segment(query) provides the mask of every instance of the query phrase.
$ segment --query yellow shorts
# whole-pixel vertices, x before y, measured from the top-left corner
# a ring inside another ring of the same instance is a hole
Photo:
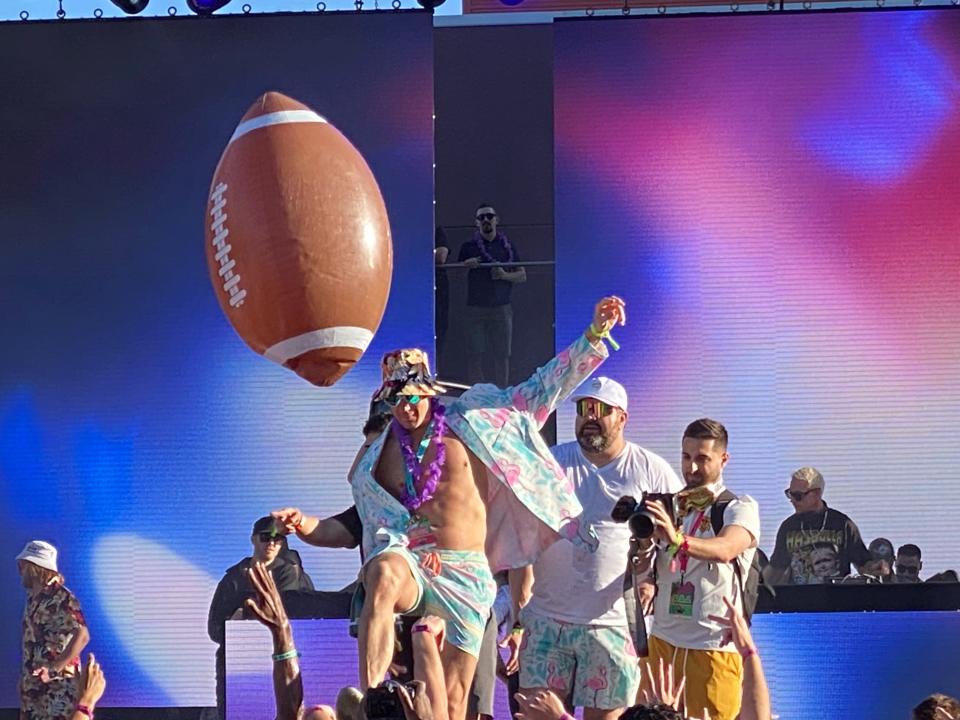
[[[648,640],[649,656],[643,661],[649,664],[655,678],[661,658],[665,665],[673,664],[675,682],[679,682],[681,678],[686,677],[686,684],[684,692],[685,714],[692,718],[702,718],[704,709],[708,710],[711,720],[734,720],[740,712],[743,674],[741,657],[735,652],[677,648],[656,636],[650,636]],[[646,686],[646,674],[644,670],[643,682]]]

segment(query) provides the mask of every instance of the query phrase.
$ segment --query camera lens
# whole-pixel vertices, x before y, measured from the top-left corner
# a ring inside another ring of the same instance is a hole
[[[654,530],[654,524],[648,511],[642,510],[633,514],[628,521],[628,525],[633,536],[637,538],[644,539],[651,537]]]

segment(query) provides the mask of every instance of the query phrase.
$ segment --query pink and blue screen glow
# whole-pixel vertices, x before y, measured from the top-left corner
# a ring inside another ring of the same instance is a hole
[[[960,505],[960,447],[954,438],[960,423],[960,202],[960,14],[949,9],[894,11],[559,21],[555,37],[555,125],[558,345],[583,328],[587,307],[602,293],[617,293],[628,302],[628,324],[613,334],[623,347],[600,371],[622,381],[630,394],[629,436],[679,465],[681,430],[693,419],[707,415],[725,422],[731,434],[727,486],[760,501],[763,549],[772,551],[778,525],[792,510],[782,494],[794,469],[810,464],[820,469],[826,480],[825,500],[857,521],[866,541],[879,536],[922,547],[925,575],[960,565],[960,536],[944,509]],[[571,437],[573,411],[565,407],[558,422],[561,437]]]
[[[866,541],[879,536],[922,547],[925,576],[960,563],[960,537],[951,513],[960,503],[960,451],[954,437],[960,424],[960,202],[960,13],[943,10],[558,21],[555,36],[555,146],[558,345],[582,330],[589,305],[601,294],[618,293],[628,302],[628,324],[613,334],[623,347],[599,371],[623,382],[630,395],[629,437],[680,466],[680,436],[688,421],[707,415],[723,421],[731,432],[726,485],[759,501],[762,526],[761,547],[771,553],[779,523],[793,511],[782,495],[795,468],[816,465],[826,478],[826,502],[854,517]],[[931,691],[960,692],[953,666],[951,614],[759,615],[755,625],[777,713],[791,720],[820,720],[826,717],[903,717]],[[572,437],[573,409],[565,406],[557,422],[561,440]]]
[[[108,675],[103,707],[209,706],[215,704],[214,645],[206,635],[207,608],[224,570],[251,553],[251,524],[272,509],[295,504],[325,517],[352,504],[346,473],[360,444],[370,396],[380,380],[379,357],[396,346],[432,346],[433,135],[432,24],[429,13],[329,14],[319,15],[224,17],[207,23],[184,18],[123,22],[1,25],[0,46],[10,68],[31,64],[30,76],[5,74],[9,112],[0,113],[0,132],[19,141],[8,144],[0,170],[5,209],[0,215],[0,323],[7,350],[0,354],[0,513],[5,529],[0,545],[0,708],[17,706],[23,594],[13,559],[28,539],[45,538],[59,546],[65,580],[81,601],[90,628],[92,649]],[[392,294],[381,327],[360,363],[332,388],[316,388],[250,350],[230,327],[211,288],[204,253],[204,212],[210,179],[226,142],[251,102],[267,89],[279,89],[320,112],[353,142],[371,166],[386,201],[395,243]],[[303,563],[319,589],[338,590],[353,581],[359,565],[357,551],[302,548]],[[216,53],[217,71],[194,73],[184,59]],[[115,63],[115,57],[151,57],[151,73],[135,63]],[[57,111],[33,113],[28,108],[48,107],[55,97]]]

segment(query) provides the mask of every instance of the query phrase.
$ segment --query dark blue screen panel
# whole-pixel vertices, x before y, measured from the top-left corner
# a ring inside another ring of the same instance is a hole
[[[402,345],[432,345],[432,23],[428,13],[339,14],[0,25],[0,72],[5,98],[0,111],[0,133],[5,139],[0,174],[0,334],[0,513],[5,529],[0,545],[0,583],[10,590],[0,602],[0,706],[16,706],[22,600],[13,557],[29,538],[48,538],[62,549],[61,567],[87,614],[94,649],[109,674],[106,706],[196,706],[214,703],[214,647],[205,634],[208,603],[223,570],[251,552],[250,527],[257,516],[291,503],[322,515],[339,511],[351,503],[345,475],[360,441],[369,396],[379,380],[378,359],[385,350]],[[361,363],[332,389],[317,389],[249,350],[226,323],[210,287],[204,255],[204,214],[209,183],[218,158],[241,116],[257,96],[270,88],[293,96],[324,115],[356,145],[374,170],[389,209],[395,247],[395,270],[389,307],[379,332]],[[356,552],[302,552],[307,569],[319,588],[339,589],[355,578]]]
[[[960,697],[960,678],[955,669],[956,646],[960,639],[960,612],[859,612],[841,613],[760,614],[753,617],[753,634],[759,648],[771,693],[774,714],[784,720],[822,720],[829,718],[869,719],[874,718],[908,718],[913,707],[929,694],[939,692]]]

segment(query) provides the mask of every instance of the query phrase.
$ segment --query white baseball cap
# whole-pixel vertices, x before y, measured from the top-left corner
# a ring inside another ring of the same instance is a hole
[[[24,560],[56,573],[58,573],[57,560],[58,550],[51,544],[41,540],[35,540],[28,543],[17,557],[16,560]]]
[[[628,398],[625,388],[619,383],[607,377],[600,376],[592,378],[581,385],[571,400],[575,402],[585,398],[592,398],[626,411],[628,410]]]

